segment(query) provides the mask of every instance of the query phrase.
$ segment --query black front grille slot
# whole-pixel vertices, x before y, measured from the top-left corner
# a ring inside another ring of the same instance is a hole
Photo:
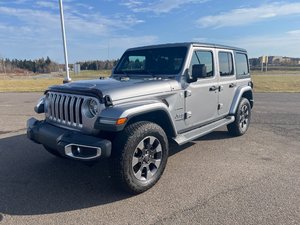
[[[75,127],[81,128],[82,126],[83,121],[82,114],[82,110],[84,99],[84,97],[67,94],[61,93],[49,93],[47,96],[48,102],[47,117],[51,120],[55,122]]]

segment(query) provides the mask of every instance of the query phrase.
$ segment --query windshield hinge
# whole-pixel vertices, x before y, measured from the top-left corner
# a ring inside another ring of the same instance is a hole
[[[192,94],[191,90],[186,90],[184,94],[185,98],[190,97]]]

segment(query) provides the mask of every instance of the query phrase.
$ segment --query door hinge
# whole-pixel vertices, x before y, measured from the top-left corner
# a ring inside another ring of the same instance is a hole
[[[184,94],[185,98],[189,97],[193,94],[192,93],[190,90],[186,90]]]
[[[184,118],[185,116],[185,119],[191,118],[192,117],[192,113],[193,112],[189,111],[187,113],[186,111]]]

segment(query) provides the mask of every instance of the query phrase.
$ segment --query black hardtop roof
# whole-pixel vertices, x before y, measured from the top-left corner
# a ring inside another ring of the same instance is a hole
[[[247,52],[245,49],[236,47],[229,46],[217,44],[210,43],[192,42],[183,42],[181,43],[173,43],[161,44],[145,46],[140,47],[136,47],[128,49],[129,50],[139,50],[153,48],[170,47],[178,47],[182,46],[187,47],[193,46],[198,47],[207,47],[224,49],[228,49],[238,51]]]

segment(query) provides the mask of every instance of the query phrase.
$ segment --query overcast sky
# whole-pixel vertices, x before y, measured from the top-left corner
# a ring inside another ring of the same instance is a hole
[[[291,0],[275,1],[260,0],[244,1],[204,0],[153,0],[149,1],[141,0],[64,0],[64,5],[69,57],[71,63],[81,60],[102,59],[116,59],[120,57],[124,50],[130,47],[160,43],[167,43],[195,41],[231,45],[248,49],[249,57],[257,57],[261,55],[276,55],[296,57],[300,57],[300,2]],[[59,15],[58,0],[39,1],[27,0],[0,0],[0,58],[34,59],[47,56],[58,62],[63,62],[63,53]]]

